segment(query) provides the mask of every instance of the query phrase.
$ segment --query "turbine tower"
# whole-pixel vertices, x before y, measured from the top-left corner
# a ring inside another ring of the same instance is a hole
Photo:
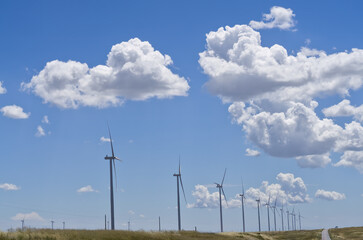
[[[180,206],[180,202],[179,185],[180,185],[181,185],[185,201],[187,203],[185,193],[183,186],[181,175],[180,158],[179,156],[179,172],[177,174],[173,174],[173,176],[177,177],[177,198],[178,214],[178,230],[181,231],[181,221]],[[180,184],[178,183],[180,182]]]
[[[276,224],[276,209],[277,201],[277,197],[276,197],[274,206],[271,206],[272,210],[273,208],[274,220],[274,227],[275,231],[277,231]]]
[[[292,230],[296,230],[296,225],[295,216],[294,207],[293,210],[291,214],[291,218],[292,224],[291,222],[292,228]]]
[[[300,215],[300,210],[299,212],[299,216],[298,214],[299,218],[299,225],[301,231],[301,218],[302,218],[304,217]]]
[[[241,196],[242,211],[243,228],[243,232],[245,232],[245,223],[244,208],[244,203],[245,195],[244,190],[243,181],[241,178],[242,182],[242,194],[239,194],[240,198]]]
[[[108,125],[108,130],[109,134],[112,156],[110,156],[106,155],[105,160],[109,160],[110,166],[110,195],[111,213],[111,230],[113,230],[115,229],[114,216],[114,203],[113,184],[113,166],[114,168],[115,175],[116,181],[116,187],[117,185],[116,171],[115,164],[115,160],[119,160],[122,161],[119,158],[115,157],[114,152],[112,139],[110,129]]]
[[[282,206],[280,210],[281,212],[282,228],[282,231],[284,231],[284,222],[283,217],[284,213],[283,208],[283,203]]]
[[[270,218],[269,214],[270,202],[270,197],[269,195],[268,201],[265,205],[267,209],[268,223],[268,231],[270,231]]]
[[[290,230],[289,219],[289,211],[288,208],[286,212],[287,214],[287,218],[288,228],[288,232]]]
[[[260,198],[256,200],[257,204],[258,212],[258,220],[259,232],[261,232],[260,217],[260,208],[259,210],[260,202]]]
[[[222,193],[223,193],[225,201],[226,201],[227,207],[228,205],[227,201],[223,188],[223,183],[225,178],[226,172],[226,168],[224,174],[224,175],[222,180],[220,184],[219,183],[215,183],[217,188],[219,189],[219,193],[220,207],[220,220],[221,228],[221,232],[223,232],[223,225],[222,208],[222,195],[221,197]]]

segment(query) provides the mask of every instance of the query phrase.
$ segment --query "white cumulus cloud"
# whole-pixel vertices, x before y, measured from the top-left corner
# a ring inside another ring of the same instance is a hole
[[[158,98],[170,98],[176,96],[186,96],[189,89],[190,88],[186,79],[175,74],[167,67],[173,63],[170,56],[162,54],[153,48],[149,42],[134,38],[134,39],[114,45],[108,55],[107,61],[106,65],[100,65],[90,68],[87,64],[69,60],[68,62],[64,62],[56,60],[47,63],[45,67],[38,75],[34,76],[29,83],[22,83],[22,88],[30,91],[42,98],[45,103],[50,103],[62,108],[71,108],[75,109],[81,106],[88,106],[101,108],[120,105],[126,100],[144,100],[155,97]]]
[[[319,119],[313,109],[300,103],[296,103],[290,102],[291,106],[284,112],[271,113],[263,111],[253,115],[245,113],[244,104],[236,103],[232,104],[229,108],[230,113],[236,122],[243,124],[243,128],[247,135],[248,139],[272,156],[281,157],[296,157],[300,166],[305,167],[315,167],[324,166],[330,162],[330,158],[327,154],[334,146],[343,129],[337,125],[335,125],[331,119]]]
[[[325,116],[330,117],[352,116],[358,121],[363,122],[363,104],[358,107],[355,107],[351,105],[349,100],[345,99],[339,103],[328,108],[323,109],[322,112],[323,112]]]
[[[261,186],[258,188],[251,187],[245,192],[246,202],[249,206],[256,207],[256,199],[261,199],[261,203],[267,203],[269,197],[271,197],[271,202],[273,202],[277,199],[277,205],[286,204],[293,204],[310,202],[311,200],[307,193],[307,189],[305,183],[300,177],[296,177],[290,173],[279,173],[276,178],[277,182],[270,184],[266,181],[263,181]],[[219,193],[216,189],[214,192],[210,192],[207,186],[197,184],[192,194],[195,199],[194,203],[187,204],[187,208],[219,208]],[[241,207],[241,197],[236,193],[234,196],[228,199],[228,206],[222,194],[222,205],[226,208],[232,208]]]
[[[79,193],[92,192],[98,192],[98,191],[93,189],[91,185],[86,185],[88,186],[82,187],[76,191]]]
[[[263,181],[259,188],[255,188],[251,187],[246,191],[247,203],[252,206],[256,206],[255,199],[261,199],[261,203],[267,203],[270,196],[271,198],[270,202],[277,200],[277,205],[285,204],[289,204],[304,203],[312,201],[307,193],[307,188],[304,182],[301,177],[296,177],[291,173],[279,173],[276,178],[277,183],[273,183],[269,184],[267,181]]]
[[[4,94],[8,91],[4,88],[6,87],[3,87],[3,82],[0,82],[0,94]]]
[[[20,190],[20,187],[16,186],[17,185],[6,183],[2,183],[4,184],[0,184],[0,189],[6,190],[9,191],[9,190],[12,191],[16,190]]]
[[[47,115],[43,116],[41,123],[42,122],[43,123],[50,124],[50,123],[49,119]]]
[[[259,151],[248,148],[246,150],[246,154],[244,155],[249,156],[259,156],[260,154],[260,152]]]
[[[29,220],[44,221],[44,219],[36,212],[33,212],[29,213],[19,213],[12,217],[11,219],[16,221],[25,220]]]
[[[209,77],[206,87],[212,93],[219,96],[226,102],[253,100],[278,102],[298,101],[309,102],[315,97],[336,94],[347,95],[350,89],[359,89],[363,83],[363,49],[354,49],[350,52],[340,52],[329,55],[322,51],[304,48],[295,56],[289,55],[283,46],[276,44],[270,47],[261,46],[261,34],[246,25],[237,25],[230,27],[220,28],[207,34],[207,49],[200,54],[199,62],[204,71]]]
[[[37,133],[36,131],[35,136],[40,137],[47,135],[46,134],[42,126],[38,125],[37,128]]]
[[[22,107],[15,105],[11,105],[3,107],[0,110],[5,117],[16,119],[27,119],[30,115],[30,113],[26,113],[24,112]]]
[[[344,200],[346,198],[345,194],[340,193],[333,191],[327,191],[320,189],[318,189],[315,194],[315,197],[318,198],[330,201],[337,200]]]
[[[227,26],[210,32],[206,35],[206,50],[200,54],[199,62],[204,72],[209,78],[205,85],[210,92],[218,96],[226,103],[232,103],[228,109],[234,122],[241,125],[248,139],[258,147],[271,156],[289,158],[295,158],[299,166],[311,168],[323,167],[331,163],[330,152],[363,151],[363,128],[360,123],[354,121],[350,123],[345,124],[344,128],[334,123],[332,119],[319,117],[315,111],[318,104],[314,99],[333,95],[348,96],[350,91],[361,88],[363,84],[363,50],[354,48],[350,51],[328,54],[323,51],[304,47],[295,55],[289,55],[283,46],[276,44],[270,47],[261,46],[261,34],[245,24],[232,27]],[[351,115],[357,120],[361,120],[360,107],[351,107],[350,102],[344,101],[342,103],[324,110],[326,117],[342,115]]]
[[[216,191],[212,193],[210,193],[208,187],[203,185],[199,184],[195,186],[195,190],[191,193],[196,199],[195,203],[188,203],[187,206],[189,208],[218,208],[220,203],[219,202],[219,191]],[[241,202],[237,199],[233,199],[228,200],[228,207],[227,205],[224,197],[222,193],[222,206],[226,208],[226,207],[231,208],[239,207]]]
[[[340,161],[333,165],[336,166],[352,167],[356,169],[361,173],[363,174],[363,151],[347,151],[340,157]]]
[[[250,21],[249,25],[253,28],[256,29],[265,29],[278,28],[284,30],[290,30],[295,26],[295,22],[293,18],[296,16],[290,8],[285,8],[277,6],[274,6],[270,9],[270,13],[267,14],[263,14],[263,21]]]

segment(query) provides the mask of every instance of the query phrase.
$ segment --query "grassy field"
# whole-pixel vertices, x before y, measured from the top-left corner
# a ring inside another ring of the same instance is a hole
[[[363,238],[363,227],[353,227],[349,228],[343,228],[331,229],[329,230],[329,234],[332,240],[340,240],[344,239],[355,240],[362,240]]]
[[[117,240],[193,240],[240,240],[244,239],[249,240],[291,240],[295,239],[304,240],[321,240],[321,230],[281,232],[245,233],[203,233],[187,231],[179,232],[148,232],[138,231],[134,232],[122,231],[84,230],[47,230],[28,230],[23,232],[19,231],[15,232],[0,233],[0,240]]]

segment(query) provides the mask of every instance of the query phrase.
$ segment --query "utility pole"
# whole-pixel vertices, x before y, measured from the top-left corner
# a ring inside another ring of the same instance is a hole
[[[54,227],[53,229],[54,222],[53,219],[51,222],[51,227],[53,231]]]
[[[159,219],[159,232],[161,232],[161,222],[160,215],[158,219]]]
[[[104,227],[106,231],[107,229],[107,220],[106,215],[105,213],[104,222]]]

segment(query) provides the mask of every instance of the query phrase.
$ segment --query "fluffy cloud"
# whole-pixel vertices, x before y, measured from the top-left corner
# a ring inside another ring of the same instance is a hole
[[[186,96],[189,86],[186,80],[171,71],[168,66],[172,64],[172,60],[168,55],[164,55],[154,49],[149,42],[136,38],[114,45],[109,53],[106,65],[100,65],[90,68],[87,64],[74,61],[63,62],[56,60],[47,63],[45,67],[38,75],[34,76],[29,83],[22,83],[22,89],[29,90],[43,99],[45,103],[50,103],[62,108],[71,108],[75,109],[81,106],[87,106],[103,108],[122,104],[126,99],[135,100],[144,100],[155,97],[158,98],[170,98],[176,96]]]
[[[279,173],[276,178],[278,183],[269,184],[267,181],[263,181],[261,187],[257,188],[250,187],[245,193],[246,202],[249,206],[256,207],[256,199],[261,199],[261,203],[267,203],[269,197],[271,197],[271,203],[277,199],[277,205],[286,204],[293,204],[310,202],[311,200],[307,192],[306,186],[300,177],[296,177],[290,173]],[[192,193],[196,200],[195,202],[187,205],[188,208],[219,208],[219,192],[217,191],[211,193],[207,187],[203,185],[196,185],[195,189]],[[234,197],[229,199],[227,205],[222,194],[222,205],[226,208],[235,208],[241,206],[241,198],[238,193]]]
[[[360,107],[355,107],[351,105],[350,106],[350,101],[346,99],[345,99],[339,103],[328,108],[323,109],[322,112],[323,112],[325,116],[330,117],[352,116],[358,121],[363,122],[363,105],[358,106]]]
[[[250,21],[249,25],[253,28],[256,29],[265,29],[278,28],[284,30],[288,30],[292,29],[295,25],[295,21],[292,18],[296,16],[290,8],[287,9],[282,7],[276,6],[275,6],[270,9],[270,13],[268,14],[263,14],[263,21]]]
[[[332,162],[331,161],[331,160],[328,153],[320,155],[311,155],[301,156],[294,158],[296,159],[299,166],[305,168],[314,168],[323,167]]]
[[[346,151],[341,157],[339,162],[333,165],[335,166],[339,166],[352,167],[356,169],[361,173],[363,174],[363,151]]]
[[[231,27],[219,28],[217,32],[212,31],[206,35],[207,49],[200,54],[199,62],[205,73],[210,77],[206,85],[210,92],[222,98],[225,102],[250,100],[261,101],[266,100],[279,103],[291,101],[304,102],[310,102],[313,97],[336,94],[347,95],[350,89],[357,89],[363,85],[363,50],[354,49],[350,52],[341,52],[328,55],[323,51],[304,48],[295,56],[289,55],[283,46],[276,44],[270,47],[262,47],[260,33],[245,25],[238,25]]]
[[[286,112],[271,113],[267,112],[260,112],[253,115],[248,113],[257,111],[245,110],[245,104],[237,103],[232,104],[229,108],[229,112],[237,123],[243,124],[243,128],[247,135],[248,139],[272,156],[281,157],[296,157],[300,166],[307,167],[313,167],[324,166],[330,162],[330,158],[326,153],[330,151],[335,145],[337,139],[342,131],[342,128],[334,124],[332,120],[328,119],[319,119],[312,108],[317,105],[312,104],[313,107],[307,107],[300,103],[290,103],[291,105]]]
[[[220,203],[219,202],[219,191],[214,192],[210,193],[207,187],[208,186],[200,185],[199,184],[195,186],[195,190],[191,194],[196,198],[196,202],[195,203],[187,204],[188,209],[189,208],[218,208]],[[237,199],[237,195],[235,198],[228,201],[228,207],[227,205],[224,197],[222,193],[222,206],[226,208],[226,207],[231,208],[239,207],[241,204],[239,200]]]
[[[43,126],[38,125],[37,128],[37,133],[36,131],[35,136],[40,137],[47,135],[46,134],[43,128],[41,127]]]
[[[92,192],[98,192],[98,191],[93,189],[91,185],[86,185],[88,186],[82,187],[76,191],[79,193]]]
[[[30,113],[26,113],[24,112],[22,107],[15,105],[8,105],[10,106],[6,106],[0,109],[0,112],[2,112],[4,116],[5,116],[9,118],[18,119],[27,119],[30,115]]]
[[[110,138],[107,138],[102,136],[100,139],[101,142],[110,142]]]
[[[32,212],[30,213],[19,213],[17,214],[13,217],[11,219],[16,221],[25,220],[29,220],[44,221],[44,219],[36,212]]]
[[[5,89],[5,86],[4,88],[2,84],[4,83],[0,82],[0,94],[4,94],[8,91]]]
[[[50,124],[50,122],[47,115],[46,115],[43,117],[41,122],[46,124]]]
[[[259,151],[248,148],[246,150],[246,154],[244,155],[249,156],[259,156],[260,154],[260,152]]]
[[[340,193],[333,191],[327,191],[320,189],[318,189],[315,194],[315,197],[318,198],[330,201],[337,200],[344,200],[346,198],[345,194]]]
[[[9,191],[9,190],[11,191],[20,190],[20,187],[17,186],[13,184],[5,183],[4,184],[0,184],[0,189],[6,190]]]
[[[261,186],[258,188],[249,188],[246,192],[247,201],[246,202],[252,206],[256,205],[255,199],[261,199],[261,202],[264,203],[268,202],[268,198],[271,197],[271,202],[277,198],[277,205],[285,204],[289,204],[304,203],[312,201],[307,193],[307,189],[305,183],[300,177],[296,177],[290,173],[279,173],[276,178],[277,182],[270,184],[266,181],[263,181]]]
[[[362,151],[363,149],[363,128],[361,124],[354,121],[348,124],[345,124],[345,128],[343,132],[341,134],[338,140],[336,145],[335,150],[339,152],[346,151]]]
[[[315,111],[318,104],[313,98],[339,94],[340,96],[348,95],[350,90],[355,90],[363,86],[363,50],[358,49],[330,54],[315,49],[303,48],[295,55],[289,55],[284,47],[276,44],[270,47],[261,46],[261,34],[245,24],[231,27],[220,28],[207,34],[206,39],[206,50],[200,54],[199,63],[209,78],[205,85],[210,92],[220,97],[224,103],[231,102],[229,109],[233,122],[242,125],[248,139],[265,152],[272,156],[288,158],[295,158],[299,166],[312,168],[323,167],[331,162],[330,152],[363,151],[363,128],[360,123],[352,122],[342,127],[334,123],[332,119],[318,117]],[[336,106],[323,110],[327,117],[342,115],[352,115],[356,120],[361,120],[360,107],[350,107],[350,102],[346,100]]]

